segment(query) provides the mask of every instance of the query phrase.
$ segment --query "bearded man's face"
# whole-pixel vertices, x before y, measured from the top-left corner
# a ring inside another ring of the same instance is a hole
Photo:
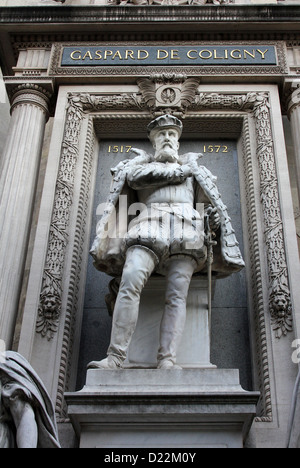
[[[155,155],[154,157],[156,161],[161,162],[177,162],[178,158],[179,141],[179,135],[176,129],[169,128],[167,129],[162,129],[157,131],[154,137],[154,143],[153,145],[155,150]]]

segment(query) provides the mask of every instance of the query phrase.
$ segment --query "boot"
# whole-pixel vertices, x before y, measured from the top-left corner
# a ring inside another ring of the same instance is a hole
[[[123,362],[116,357],[109,355],[108,357],[100,361],[92,361],[88,364],[87,368],[90,369],[120,369],[122,366]]]

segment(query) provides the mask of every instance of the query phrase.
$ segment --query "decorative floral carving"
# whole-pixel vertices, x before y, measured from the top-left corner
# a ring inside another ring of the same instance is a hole
[[[270,108],[268,93],[248,94],[248,102],[253,102],[253,115],[255,116],[257,141],[257,156],[260,168],[261,188],[261,202],[263,207],[263,211],[265,227],[265,237],[269,270],[269,305],[273,328],[277,338],[287,334],[287,332],[292,330],[292,309],[289,285],[287,264],[285,251],[283,227],[278,189],[278,181],[276,171],[276,166],[272,136],[270,117]]]
[[[90,111],[94,112],[98,110],[120,109],[124,109],[129,110],[143,107],[141,95],[130,93],[132,94],[122,93],[118,94],[98,95],[93,95],[86,93],[80,93],[78,94],[74,94],[73,101],[74,105],[81,106],[85,112]]]
[[[94,164],[95,144],[93,118],[88,118],[87,128],[81,176],[79,195],[77,207],[76,220],[74,229],[75,235],[72,244],[72,259],[68,264],[68,284],[67,289],[64,293],[64,302],[65,304],[62,341],[61,356],[58,379],[58,383],[56,403],[56,413],[62,416],[64,420],[67,418],[67,410],[64,398],[64,392],[69,390],[69,371],[72,365],[73,348],[74,340],[74,331],[76,327],[82,294],[80,283],[82,272],[83,259],[87,248],[87,221],[91,207],[92,194],[90,188]]]
[[[41,290],[36,331],[49,340],[52,339],[54,334],[57,330],[61,309],[62,279],[63,267],[65,255],[65,250],[68,239],[67,228],[70,216],[70,209],[72,202],[74,175],[78,153],[78,145],[79,141],[80,125],[83,113],[81,105],[70,97],[67,110],[67,116],[64,139],[62,145],[62,149],[60,165],[58,176],[50,231],[48,248]]]
[[[245,108],[248,101],[248,94],[237,95],[231,94],[207,93],[199,93],[199,95],[196,95],[195,100],[193,104],[192,109],[199,109],[199,108],[203,109],[207,108],[212,109],[225,109],[227,108],[233,110],[246,110]]]

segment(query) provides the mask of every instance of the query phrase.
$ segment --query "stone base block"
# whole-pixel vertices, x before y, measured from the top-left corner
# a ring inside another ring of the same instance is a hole
[[[258,392],[248,392],[243,390],[239,382],[239,374],[237,370],[219,369],[185,369],[179,370],[133,369],[121,370],[88,370],[86,385],[81,391],[64,395],[68,405],[68,413],[79,439],[81,448],[103,447],[108,448],[145,448],[166,447],[170,448],[199,447],[242,447],[256,413],[256,406],[259,396]]]

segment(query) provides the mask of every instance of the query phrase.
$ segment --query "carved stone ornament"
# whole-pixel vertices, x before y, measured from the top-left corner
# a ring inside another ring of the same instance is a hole
[[[52,93],[41,85],[34,83],[24,83],[17,85],[15,82],[11,84],[9,79],[6,79],[8,94],[10,98],[11,102],[11,112],[17,105],[27,104],[32,104],[41,108],[48,118],[49,114],[49,110]]]
[[[283,225],[281,214],[276,167],[270,117],[270,108],[269,97],[267,93],[260,93],[249,96],[249,102],[253,102],[253,114],[255,118],[256,125],[257,145],[257,154],[260,170],[260,179],[261,185],[260,190],[265,226],[265,239],[267,250],[269,277],[269,304],[272,323],[277,339],[288,332],[292,330],[292,308],[289,284],[287,263],[285,251]]]
[[[184,113],[186,109],[193,104],[200,82],[198,78],[188,78],[184,75],[178,75],[167,74],[163,75],[154,75],[150,78],[142,78],[137,81],[142,94],[143,100],[152,112],[154,113],[161,111],[166,112],[170,112],[175,110]]]
[[[72,98],[69,102],[67,110],[67,122],[63,142],[58,176],[51,224],[49,238],[49,242],[44,272],[36,327],[36,331],[49,340],[53,338],[54,333],[57,331],[61,309],[62,281],[63,268],[68,237],[67,231],[70,215],[70,210],[72,203],[75,171],[78,155],[78,148],[80,128],[83,112],[82,107],[76,103],[76,98]]]

